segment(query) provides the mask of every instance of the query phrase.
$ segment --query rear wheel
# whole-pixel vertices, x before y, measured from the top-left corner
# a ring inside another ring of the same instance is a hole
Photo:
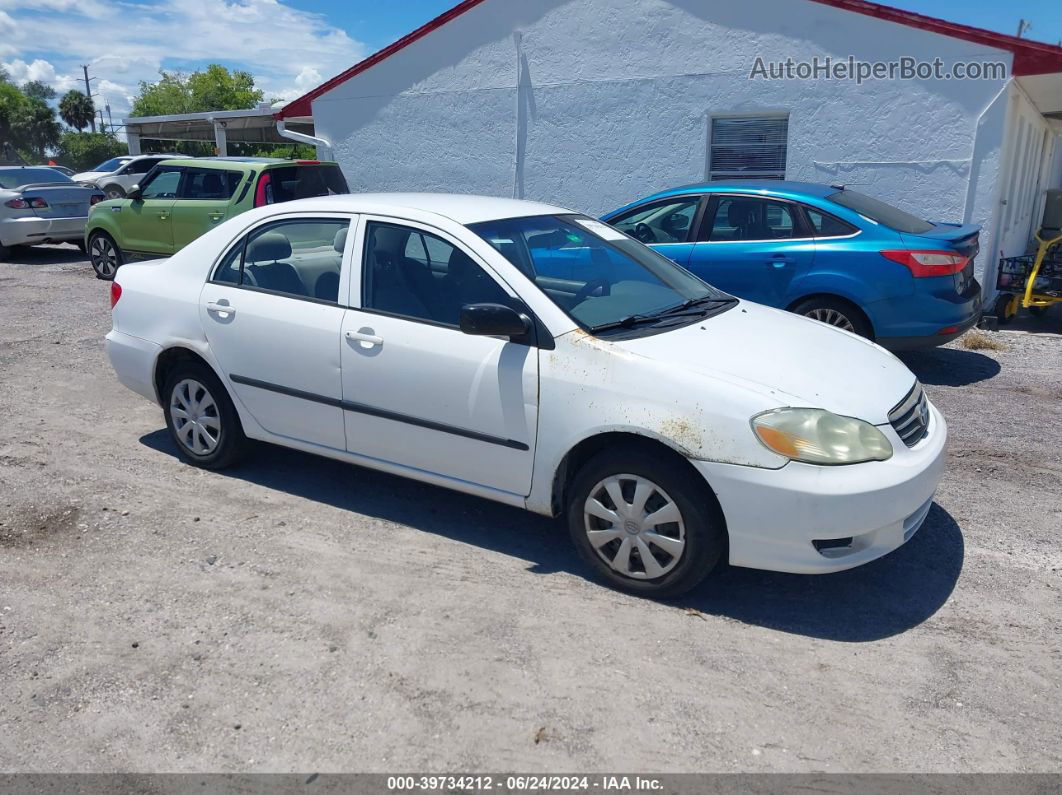
[[[1017,296],[1008,294],[1002,294],[996,300],[994,310],[998,325],[1006,325],[1016,316],[1018,304]]]
[[[89,258],[98,279],[113,281],[118,268],[124,263],[124,257],[121,250],[108,234],[101,232],[96,232],[90,236],[88,246]]]
[[[178,364],[167,376],[162,396],[166,423],[182,459],[194,465],[209,469],[220,469],[234,464],[245,454],[248,444],[235,409],[225,389],[213,372],[207,366],[194,362]]]
[[[809,298],[795,305],[791,311],[797,314],[831,325],[867,338],[871,338],[872,334],[870,326],[862,313],[852,304],[844,300],[824,296]]]
[[[567,511],[569,531],[580,554],[602,578],[615,587],[634,594],[662,598],[679,595],[695,587],[715,567],[727,544],[723,521],[706,483],[679,461],[645,447],[631,445],[604,450],[585,464],[572,481]]]

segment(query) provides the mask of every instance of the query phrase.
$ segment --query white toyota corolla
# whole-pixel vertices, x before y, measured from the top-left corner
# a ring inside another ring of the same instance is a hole
[[[112,286],[113,329],[107,336],[108,355],[121,382],[161,405],[177,448],[187,462],[214,469],[234,463],[253,438],[391,472],[550,515],[565,514],[574,544],[609,583],[636,593],[671,596],[695,586],[725,553],[733,565],[800,573],[832,572],[868,562],[898,547],[916,532],[929,511],[945,458],[946,425],[911,372],[890,353],[849,332],[721,293],[639,242],[587,216],[540,203],[459,195],[383,194],[322,197],[259,208],[227,221],[168,259],[122,266]]]

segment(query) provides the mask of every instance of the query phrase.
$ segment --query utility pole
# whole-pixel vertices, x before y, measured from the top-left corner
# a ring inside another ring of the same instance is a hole
[[[90,80],[88,73],[88,65],[82,65],[86,90],[85,92],[87,97],[91,100],[92,96]],[[91,119],[91,124],[92,132],[96,133],[95,112]]]
[[[1031,22],[1028,21],[1023,18],[1020,18],[1018,28],[1016,36],[1021,39],[1023,33],[1030,29],[1032,26]]]

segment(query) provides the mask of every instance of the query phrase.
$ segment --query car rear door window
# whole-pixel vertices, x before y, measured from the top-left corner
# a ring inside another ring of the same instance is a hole
[[[467,253],[435,235],[413,228],[371,221],[367,227],[364,260],[364,308],[411,319],[458,327],[462,305],[473,303],[499,303],[513,306],[513,300],[490,275],[471,259]]]
[[[790,239],[798,236],[799,227],[792,206],[787,203],[756,198],[723,196],[719,198],[707,240],[711,242],[743,241],[747,242]]]
[[[215,270],[212,281],[232,284],[298,298],[337,303],[343,252],[349,221],[341,219],[300,219],[270,224],[256,229],[229,251]]]
[[[197,168],[189,168],[186,172],[186,178],[183,184],[180,198],[185,199],[218,200],[226,201],[231,198],[239,184],[242,176],[242,172],[229,170]]]
[[[804,207],[805,213],[812,227],[813,233],[817,238],[836,237],[842,237],[856,234],[859,230],[850,224],[820,210],[809,207]]]
[[[137,160],[130,162],[123,171],[124,174],[134,175],[135,174],[145,174],[162,160],[150,159]]]
[[[627,211],[611,219],[609,223],[613,226],[645,243],[673,243],[686,241],[700,202],[700,196],[684,196],[672,200],[657,202]]]

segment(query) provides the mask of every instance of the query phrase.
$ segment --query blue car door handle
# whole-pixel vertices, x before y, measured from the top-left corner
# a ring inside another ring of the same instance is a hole
[[[776,268],[780,268],[784,267],[793,260],[787,255],[783,254],[776,254],[771,256],[769,262]]]

